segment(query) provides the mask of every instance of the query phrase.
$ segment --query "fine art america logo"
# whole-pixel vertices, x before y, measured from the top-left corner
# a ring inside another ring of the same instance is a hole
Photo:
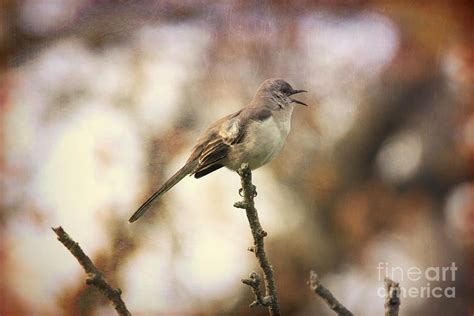
[[[379,262],[377,268],[379,281],[383,281],[386,276],[400,284],[399,293],[400,297],[439,298],[443,297],[450,298],[455,298],[455,286],[450,286],[455,280],[455,276],[457,269],[456,265],[453,261],[450,266],[431,266],[423,269],[414,266],[406,268],[392,266],[387,262]],[[385,288],[381,287],[377,291],[377,295],[381,297],[385,297]],[[411,286],[415,282],[416,286]]]

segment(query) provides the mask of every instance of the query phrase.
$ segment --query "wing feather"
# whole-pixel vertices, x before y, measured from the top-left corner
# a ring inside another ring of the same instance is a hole
[[[241,128],[240,119],[236,115],[227,120],[223,121],[223,124],[211,134],[202,148],[198,158],[198,163],[192,174],[197,178],[201,177],[213,171],[223,167],[222,161],[227,157],[232,145],[239,143],[244,137],[243,128]]]

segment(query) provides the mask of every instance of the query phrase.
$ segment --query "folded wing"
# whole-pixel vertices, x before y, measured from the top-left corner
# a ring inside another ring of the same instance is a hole
[[[195,178],[200,178],[224,166],[224,162],[230,150],[232,145],[241,142],[244,136],[244,129],[241,125],[241,121],[238,115],[240,111],[217,122],[216,126],[209,130],[207,139],[199,144],[195,149],[190,158],[197,158],[198,164],[192,173]],[[198,157],[196,157],[196,153],[200,153]]]

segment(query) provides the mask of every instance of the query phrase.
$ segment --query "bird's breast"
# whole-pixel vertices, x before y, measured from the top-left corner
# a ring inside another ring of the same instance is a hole
[[[290,120],[279,121],[272,116],[263,121],[252,121],[247,125],[244,139],[241,143],[233,145],[229,153],[226,165],[229,168],[233,170],[237,170],[243,162],[248,162],[251,169],[256,169],[272,160],[281,150],[284,144],[290,129]]]

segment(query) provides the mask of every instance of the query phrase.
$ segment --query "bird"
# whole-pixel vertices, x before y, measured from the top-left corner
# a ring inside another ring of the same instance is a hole
[[[193,149],[185,164],[139,207],[137,211],[130,217],[129,222],[133,223],[143,215],[152,205],[155,201],[179,182],[187,175],[192,176],[198,179],[223,167],[236,171],[241,167],[242,163],[247,163],[250,169],[254,170],[266,164],[279,154],[290,131],[294,103],[307,106],[304,102],[292,98],[293,95],[308,91],[293,89],[289,83],[279,78],[271,78],[266,80],[259,86],[253,99],[245,106],[238,111],[222,118],[213,123],[199,136]]]

